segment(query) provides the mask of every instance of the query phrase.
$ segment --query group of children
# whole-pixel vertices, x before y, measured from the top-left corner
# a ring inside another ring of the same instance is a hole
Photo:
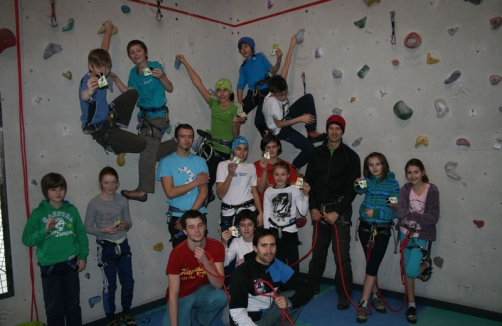
[[[140,153],[138,189],[130,191],[122,190],[122,196],[114,194],[119,186],[117,172],[111,167],[104,168],[99,175],[100,194],[89,202],[84,225],[76,208],[64,200],[67,188],[64,178],[55,172],[44,176],[41,185],[45,199],[32,213],[23,233],[23,244],[37,247],[37,256],[40,261],[48,325],[73,325],[81,325],[78,272],[84,270],[88,253],[88,241],[85,232],[96,236],[98,259],[103,275],[103,306],[110,326],[121,324],[115,318],[115,297],[117,273],[122,286],[121,298],[123,313],[120,320],[128,325],[137,325],[130,313],[134,284],[131,265],[131,252],[126,235],[132,226],[127,199],[144,202],[155,187],[155,164],[161,158],[175,151],[176,143],[172,140],[161,142],[163,135],[170,132],[169,113],[165,91],[172,92],[173,86],[158,62],[148,60],[148,51],[144,42],[133,40],[127,46],[128,56],[135,65],[131,70],[127,87],[111,70],[111,58],[107,51],[113,25],[105,21],[106,32],[101,48],[91,51],[88,62],[89,71],[80,82],[79,95],[82,112],[81,120],[84,133],[89,134],[104,148],[122,156],[126,153]],[[316,143],[325,139],[327,134],[316,131],[316,112],[313,98],[309,93],[290,106],[286,79],[294,47],[299,40],[293,35],[281,75],[268,76],[278,72],[283,54],[278,49],[276,65],[271,65],[262,53],[256,54],[254,41],[246,36],[238,41],[239,51],[245,59],[241,67],[237,92],[238,104],[234,102],[231,82],[223,77],[215,83],[215,94],[211,94],[183,55],[177,55],[176,59],[186,67],[188,75],[212,112],[210,132],[200,132],[205,138],[197,153],[206,159],[210,176],[206,206],[214,199],[213,186],[222,203],[219,230],[227,250],[226,265],[242,263],[243,255],[253,249],[251,243],[255,228],[262,226],[274,230],[278,239],[277,258],[299,270],[298,229],[299,215],[305,216],[309,210],[308,204],[309,184],[304,179],[296,182]],[[427,281],[431,273],[430,260],[424,260],[422,255],[429,241],[435,241],[435,226],[439,217],[439,196],[437,187],[429,183],[422,162],[410,159],[405,169],[409,183],[400,188],[383,155],[372,152],[366,159],[364,165],[364,180],[355,180],[356,192],[366,195],[360,210],[359,234],[367,262],[363,294],[357,314],[357,322],[365,322],[367,318],[367,304],[372,294],[376,311],[385,312],[385,306],[376,289],[378,268],[386,251],[393,219],[398,217],[406,267],[409,307],[405,315],[412,324],[417,320],[414,298],[414,280],[417,276]],[[255,125],[264,138],[260,141],[263,156],[253,164],[247,162],[249,147],[247,139],[239,135],[246,115],[257,106]],[[291,164],[280,159],[281,140],[289,142],[302,151]],[[122,93],[110,104],[106,99],[106,79],[110,75]],[[129,124],[136,104],[140,109],[138,116],[138,136],[121,129]],[[305,123],[307,138],[292,127],[295,123]],[[248,95],[243,99],[243,89],[248,86]]]

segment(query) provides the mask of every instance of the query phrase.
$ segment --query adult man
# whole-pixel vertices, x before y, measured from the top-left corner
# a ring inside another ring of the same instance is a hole
[[[166,215],[172,242],[173,248],[186,239],[181,227],[179,220],[183,213],[189,210],[199,210],[202,214],[207,214],[207,210],[204,204],[207,194],[207,184],[209,180],[208,168],[204,159],[191,153],[190,151],[194,138],[194,130],[189,124],[181,124],[176,127],[174,138],[177,144],[176,151],[170,155],[162,159],[159,163],[157,179],[161,181],[164,190],[166,194],[169,205],[169,210]]]
[[[213,239],[205,237],[207,221],[205,215],[195,210],[188,210],[180,219],[183,232],[188,239],[175,247],[170,255],[166,271],[168,275],[169,283],[166,295],[167,307],[163,322],[164,326],[191,325],[192,309],[195,308],[195,319],[202,325],[210,325],[218,313],[227,303],[226,293],[222,289],[222,283],[217,275],[223,275],[223,264],[225,257],[225,249],[221,243]]]
[[[332,115],[326,120],[327,139],[322,145],[314,149],[306,170],[305,180],[310,184],[311,188],[309,199],[309,207],[312,220],[316,225],[313,232],[317,232],[317,238],[309,266],[308,277],[308,283],[317,294],[320,290],[320,281],[325,269],[328,250],[331,241],[336,266],[335,285],[339,298],[338,309],[343,310],[351,307],[344,290],[344,281],[349,297],[352,291],[352,275],[350,253],[350,232],[352,209],[351,205],[356,195],[353,186],[355,179],[360,177],[360,157],[341,140],[345,130],[345,121],[340,115]],[[343,269],[343,282],[341,273],[340,269]],[[338,245],[340,254],[340,262],[338,255]]]
[[[230,307],[230,313],[233,325],[245,326],[258,325],[268,326],[273,325],[282,326],[282,313],[280,309],[284,309],[293,323],[296,321],[303,307],[313,296],[313,290],[288,266],[275,258],[276,250],[276,236],[270,229],[263,229],[254,233],[253,242],[253,251],[245,256],[245,262],[237,267],[233,273],[231,279],[230,294],[231,298]],[[273,290],[278,291],[279,286],[287,290],[279,293],[277,297],[273,299],[265,295],[274,295]],[[269,285],[261,281],[266,281],[275,288],[271,289]]]

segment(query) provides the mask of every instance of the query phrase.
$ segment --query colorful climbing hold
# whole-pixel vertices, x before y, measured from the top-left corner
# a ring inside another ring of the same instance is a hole
[[[85,278],[90,279],[90,275],[91,274],[87,273],[83,276],[85,276]]]
[[[364,65],[358,72],[357,74],[359,78],[363,79],[365,76],[370,70],[369,66],[368,65]]]
[[[356,138],[352,144],[353,147],[355,147],[359,146],[363,139],[363,137],[358,137],[357,140]]]
[[[495,17],[491,19],[490,18],[490,22],[492,26],[492,29],[496,29],[500,27],[502,24],[502,17],[498,16],[499,17]]]
[[[482,220],[473,220],[473,223],[479,228],[483,227],[484,225],[484,221]]]
[[[180,60],[176,58],[174,63],[174,67],[176,70],[180,70],[179,69],[181,65],[181,61]]]
[[[30,184],[31,182],[31,184],[36,186],[38,184],[36,180],[35,179],[31,179]]]
[[[442,257],[438,256],[436,256],[433,260],[434,263],[437,267],[442,268],[444,261],[444,259]]]
[[[441,98],[439,98],[435,101],[434,105],[436,112],[436,117],[440,118],[444,117],[449,110],[445,100]]]
[[[421,45],[422,40],[420,36],[416,33],[415,32],[411,32],[406,36],[404,41],[404,45],[409,48],[416,48]]]
[[[415,147],[416,148],[417,148],[421,145],[428,146],[428,137],[426,136],[418,136],[416,140]]]
[[[464,138],[458,138],[456,141],[456,145],[459,146],[471,147],[470,146],[470,144],[468,140]]]
[[[70,18],[65,26],[62,27],[62,31],[64,32],[72,30],[74,26],[74,19],[72,18]]]
[[[90,308],[93,308],[95,304],[99,303],[101,300],[101,296],[97,296],[93,297],[89,299],[88,300]]]
[[[410,119],[413,114],[413,110],[409,107],[402,101],[398,101],[394,106],[393,109],[394,113],[398,118],[402,120],[406,120]]]
[[[461,72],[459,70],[455,70],[446,80],[445,78],[444,84],[450,84],[457,80],[461,75]]]
[[[63,50],[61,46],[62,45],[56,44],[51,42],[45,47],[43,57],[44,59],[48,59],[50,57],[54,54]]]
[[[72,75],[71,71],[66,71],[68,72],[64,72],[63,71],[62,76],[70,80],[72,79]]]
[[[153,250],[160,252],[163,250],[164,246],[162,242],[160,242],[158,243],[153,246]]]
[[[104,34],[106,32],[106,28],[105,25],[102,25],[98,31],[97,30],[97,34]],[[114,35],[118,33],[118,28],[114,25],[112,25],[112,35]]]
[[[489,78],[490,83],[493,85],[497,85],[501,81],[502,77],[498,75],[491,75]]]
[[[271,0],[268,0],[267,3],[267,8],[270,9],[272,8],[274,4],[273,4]]]
[[[304,40],[304,35],[305,29],[300,29],[297,33],[297,44],[302,44]]]
[[[125,165],[125,157],[126,153],[121,153],[117,155],[116,161],[117,165],[122,167],[123,166]]]
[[[332,74],[333,78],[337,79],[342,78],[343,74],[341,70],[337,69],[334,69],[332,72]]]
[[[319,48],[318,47],[315,51],[315,58],[317,59],[321,57],[322,55],[322,50]]]
[[[1,28],[0,31],[0,53],[2,53],[7,48],[15,46],[17,43],[16,38],[12,31],[6,28]]]
[[[376,3],[380,3],[380,0],[365,0],[365,1],[367,5],[367,6],[371,6],[372,4],[376,2]]]
[[[366,23],[367,18],[366,16],[364,17],[363,18],[359,20],[354,22],[354,25],[359,27],[360,29],[364,28]]]
[[[351,97],[350,99],[350,103],[354,102],[356,99],[355,97]]]
[[[393,60],[392,61],[392,65],[394,66],[398,66],[400,62],[398,61],[400,60],[395,59]]]
[[[453,28],[448,28],[447,31],[448,32],[450,36],[452,36],[458,31],[459,27],[451,27]]]
[[[440,61],[440,59],[435,57],[430,53],[428,53],[427,56],[427,61],[426,59],[427,64],[434,64]]]
[[[127,14],[131,12],[131,11],[130,7],[126,5],[122,5],[121,7],[121,11],[125,14]]]

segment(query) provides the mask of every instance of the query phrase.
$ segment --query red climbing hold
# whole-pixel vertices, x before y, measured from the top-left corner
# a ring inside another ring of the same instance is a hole
[[[476,224],[477,227],[480,228],[484,226],[484,221],[482,220],[473,220],[473,223]]]
[[[16,38],[12,31],[6,28],[1,28],[0,31],[0,53],[7,48],[15,46],[17,43]]]

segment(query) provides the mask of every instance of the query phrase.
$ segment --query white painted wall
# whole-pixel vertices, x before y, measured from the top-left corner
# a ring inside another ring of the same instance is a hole
[[[108,155],[89,137],[81,134],[79,121],[78,84],[85,72],[87,53],[100,45],[101,36],[95,34],[102,22],[109,19],[119,28],[119,33],[113,36],[110,49],[114,71],[126,82],[132,64],[126,54],[126,44],[134,38],[146,42],[151,60],[164,59],[167,74],[174,84],[174,92],[168,96],[172,122],[187,122],[198,128],[208,128],[210,116],[205,104],[192,85],[184,68],[173,70],[174,55],[183,53],[210,89],[220,77],[227,77],[236,85],[242,57],[237,53],[236,41],[243,36],[254,37],[257,50],[269,55],[275,42],[287,51],[291,35],[305,27],[305,42],[297,47],[288,80],[293,101],[304,93],[300,73],[306,73],[307,89],[316,99],[320,131],[334,106],[341,108],[347,125],[344,141],[350,145],[357,137],[364,137],[360,146],[354,148],[362,159],[372,151],[384,152],[401,185],[405,181],[403,169],[407,160],[415,156],[424,162],[431,181],[439,187],[441,194],[441,219],[438,225],[438,241],[434,244],[432,256],[441,256],[445,260],[443,268],[436,267],[431,282],[417,285],[417,295],[498,312],[502,302],[501,288],[495,282],[502,264],[498,258],[501,209],[501,151],[493,147],[497,138],[502,138],[501,84],[493,86],[487,81],[490,74],[502,75],[500,29],[492,30],[488,19],[502,14],[502,2],[494,0],[485,0],[479,5],[453,0],[387,1],[367,7],[364,1],[332,1],[249,24],[245,22],[313,2],[296,0],[276,1],[269,11],[266,1],[233,0],[163,1],[165,6],[231,24],[245,24],[236,28],[171,11],[163,11],[164,19],[160,22],[155,21],[155,10],[145,5],[124,1],[57,1],[58,28],[50,27],[50,1],[20,1],[20,36],[28,180],[39,180],[50,171],[62,173],[68,181],[68,200],[75,204],[83,216],[89,200],[98,193],[97,175],[102,166],[111,165],[118,169],[122,189],[133,189],[137,183],[137,155],[127,154],[125,167],[117,168],[114,156]],[[9,212],[15,291],[15,297],[0,301],[0,324],[11,325],[29,320],[31,294],[28,251],[20,241],[25,219],[19,128],[16,49],[10,48],[0,54],[0,91],[2,96]],[[171,247],[164,215],[167,207],[161,185],[146,203],[130,202],[134,225],[129,235],[132,247],[136,286],[134,306],[163,297],[167,284],[165,268]],[[81,303],[85,322],[103,318],[101,303],[90,310],[87,299],[100,294],[102,278],[95,259],[94,237],[90,237],[91,250],[86,271],[91,279],[81,278]],[[390,245],[380,271],[381,288],[404,291],[399,279],[399,259]],[[15,31],[14,1],[1,1],[0,6],[0,25]],[[362,283],[365,265],[360,243],[353,242],[352,253],[355,282]],[[259,139],[251,120],[241,130],[251,143],[251,162],[259,158]],[[403,122],[394,116],[392,107],[400,99],[414,109],[414,116]],[[443,167],[450,160],[459,162],[457,171],[467,183],[467,187],[445,175]],[[413,51],[403,46],[404,36],[413,31],[422,35],[422,45]],[[216,237],[219,200],[210,206],[209,236]],[[436,117],[433,103],[438,98],[445,98],[451,112],[442,119]],[[45,320],[39,272],[35,265],[35,287],[41,320]],[[41,57],[47,42],[62,44],[63,51],[46,60]],[[42,198],[40,187],[29,184],[30,210],[36,207]],[[309,250],[312,228],[307,226],[299,232],[304,245],[299,248],[302,254]],[[390,43],[391,26],[389,13],[396,10],[396,46]],[[450,86],[442,83],[456,69],[462,72],[461,78]],[[416,136],[428,136],[430,146],[414,148]],[[297,150],[285,143],[283,158],[292,161]],[[470,140],[471,148],[458,148],[454,142],[459,136]],[[75,21],[75,30],[63,33],[61,28],[71,16]],[[329,254],[325,277],[334,277],[333,256]],[[363,80],[355,74],[365,63],[372,69]],[[428,51],[441,60],[435,65],[425,64]],[[334,68],[344,70],[342,80],[332,79],[331,72]],[[368,16],[366,27],[360,30],[352,22]],[[122,4],[130,5],[132,12],[126,16],[119,10]],[[485,227],[477,230],[472,219],[484,219]],[[166,248],[160,253],[151,249],[160,240]],[[71,82],[60,75],[68,69],[74,74]],[[445,29],[459,25],[457,33],[451,37]],[[302,273],[308,270],[308,259],[300,265]],[[322,58],[314,59],[315,48],[321,49]],[[44,98],[39,106],[31,100],[37,96]],[[391,66],[392,59],[400,59],[399,68]],[[108,97],[111,101],[118,93],[117,87]],[[355,212],[362,200],[360,196],[354,203]],[[387,91],[387,96],[380,97],[380,90]],[[470,109],[476,109],[476,116],[470,116]],[[69,135],[63,136],[63,128],[68,128]]]

